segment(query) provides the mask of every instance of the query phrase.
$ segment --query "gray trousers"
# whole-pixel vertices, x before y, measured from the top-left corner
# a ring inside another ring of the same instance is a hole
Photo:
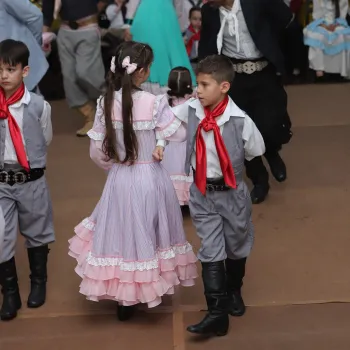
[[[64,27],[59,29],[57,40],[66,97],[69,107],[74,108],[82,106],[90,100],[94,101],[100,96],[105,79],[105,72],[101,52],[101,41],[98,27],[90,27],[73,30]]]
[[[201,246],[198,252],[198,259],[202,262],[216,262],[225,260],[227,258],[235,260],[248,257],[252,248],[254,240],[254,230],[251,218],[251,204],[250,195],[246,186],[242,181],[236,190],[207,192],[205,196],[200,192],[195,184],[191,184],[189,205],[192,220],[198,235],[201,240]]]
[[[2,249],[0,249],[0,264],[9,260],[15,255],[15,250],[18,232],[18,225],[21,234],[26,238],[26,247],[29,248],[39,247],[51,243],[55,241],[55,237],[53,225],[52,210],[51,201],[45,176],[37,180],[22,184],[16,184],[12,186],[0,183],[0,203],[5,223],[4,239]]]

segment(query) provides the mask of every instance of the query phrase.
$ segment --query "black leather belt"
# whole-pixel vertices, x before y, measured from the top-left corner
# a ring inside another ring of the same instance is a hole
[[[40,179],[44,174],[44,169],[42,168],[38,168],[36,169],[32,169],[28,172],[23,169],[17,170],[10,170],[0,169],[0,183],[4,183],[9,185],[12,186],[16,184],[22,184]]]
[[[222,177],[218,178],[207,178],[206,181],[206,189],[208,192],[221,191],[229,191],[231,188],[225,184],[224,178]],[[196,171],[193,168],[193,177],[195,178]]]

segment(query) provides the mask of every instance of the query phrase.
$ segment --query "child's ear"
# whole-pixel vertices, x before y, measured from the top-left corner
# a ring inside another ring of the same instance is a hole
[[[219,85],[222,85],[220,86],[221,88],[221,92],[225,94],[228,93],[229,89],[230,91],[230,83],[228,82],[223,82]]]
[[[22,74],[23,78],[27,77],[29,74],[30,68],[31,67],[27,66],[23,68],[23,73]]]

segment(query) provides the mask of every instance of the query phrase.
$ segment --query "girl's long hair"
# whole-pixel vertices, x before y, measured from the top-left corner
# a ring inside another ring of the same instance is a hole
[[[106,91],[104,97],[104,115],[106,127],[106,134],[103,143],[103,151],[109,159],[112,159],[119,163],[123,164],[128,162],[132,164],[138,159],[138,144],[136,134],[133,128],[133,100],[132,95],[134,91],[141,90],[133,84],[135,74],[142,69],[148,70],[153,60],[153,51],[149,45],[129,41],[122,44],[117,48],[115,55],[115,73],[111,70],[108,72],[106,80]],[[122,109],[123,131],[123,137],[125,149],[125,155],[124,159],[119,159],[116,143],[116,134],[113,125],[114,97],[115,91],[122,89]],[[122,62],[126,57],[130,57],[130,63],[137,64],[137,70],[131,74],[127,73],[126,68],[122,67]]]
[[[176,67],[171,70],[169,75],[168,82],[169,91],[167,93],[169,97],[168,101],[170,106],[173,106],[173,98],[182,98],[188,95],[193,93],[192,84],[192,80],[190,72],[187,68],[183,67]]]

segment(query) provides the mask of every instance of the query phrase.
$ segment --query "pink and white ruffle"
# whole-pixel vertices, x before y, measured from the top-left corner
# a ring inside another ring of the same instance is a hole
[[[76,272],[82,279],[79,292],[86,296],[88,300],[97,301],[107,299],[116,301],[125,306],[129,306],[144,302],[150,307],[155,307],[161,303],[161,297],[166,294],[173,294],[175,285],[194,286],[194,280],[198,275],[196,265],[197,258],[193,252],[191,245],[187,242],[183,245],[179,245],[158,251],[154,259],[146,261],[124,261],[122,257],[97,257],[92,254],[93,234],[95,225],[88,217],[82,221],[75,229],[76,234],[69,242],[69,255],[77,260]]]

